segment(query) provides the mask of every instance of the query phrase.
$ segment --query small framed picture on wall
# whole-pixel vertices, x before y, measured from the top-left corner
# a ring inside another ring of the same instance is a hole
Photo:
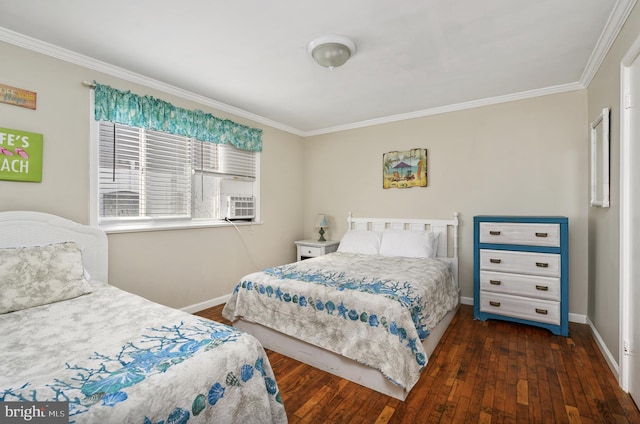
[[[406,151],[394,151],[383,154],[383,188],[398,188],[425,187],[428,185],[427,172],[427,149],[419,148]]]

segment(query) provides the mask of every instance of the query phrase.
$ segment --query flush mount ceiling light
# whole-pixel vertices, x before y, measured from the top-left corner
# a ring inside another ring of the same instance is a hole
[[[356,53],[356,46],[353,41],[343,36],[331,35],[317,38],[309,43],[307,51],[319,65],[327,67],[331,70],[344,64],[350,57]]]

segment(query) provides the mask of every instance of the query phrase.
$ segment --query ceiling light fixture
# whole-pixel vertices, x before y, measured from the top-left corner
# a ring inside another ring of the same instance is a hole
[[[318,64],[331,70],[342,65],[352,56],[356,53],[356,44],[348,38],[343,36],[333,35],[316,38],[310,42],[307,48],[308,52]]]

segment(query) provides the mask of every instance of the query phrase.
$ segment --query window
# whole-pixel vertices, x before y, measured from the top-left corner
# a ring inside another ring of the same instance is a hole
[[[256,218],[257,168],[259,153],[240,149],[231,145],[199,141],[188,137],[108,122],[100,121],[98,125],[97,216],[98,224],[115,229],[168,227],[177,227],[218,222],[226,218],[251,221]],[[255,207],[247,207],[248,202]]]

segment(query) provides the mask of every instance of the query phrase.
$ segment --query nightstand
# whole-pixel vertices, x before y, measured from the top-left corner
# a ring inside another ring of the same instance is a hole
[[[332,241],[330,240],[322,242],[310,239],[307,240],[295,241],[297,248],[297,261],[299,261],[310,258],[324,255],[328,253],[335,252],[339,245],[339,241]]]

